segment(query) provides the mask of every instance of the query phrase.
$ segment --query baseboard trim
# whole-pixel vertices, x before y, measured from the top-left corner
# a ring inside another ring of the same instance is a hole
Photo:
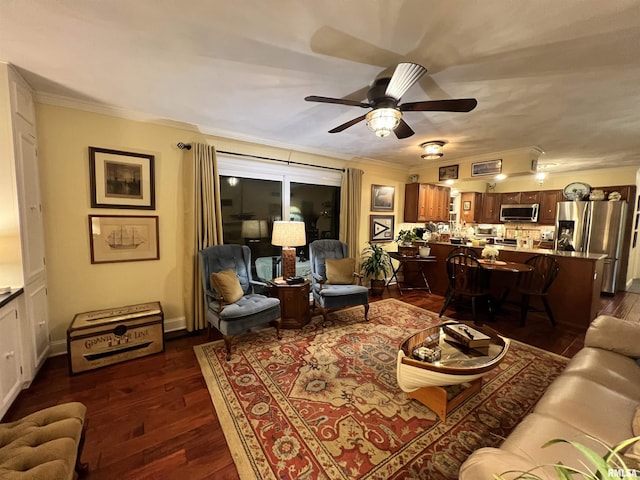
[[[180,330],[186,330],[186,317],[182,316],[180,317],[172,318],[164,321],[164,333],[172,332]],[[49,357],[57,356],[67,354],[67,344],[66,340],[58,340],[50,342],[50,346]]]

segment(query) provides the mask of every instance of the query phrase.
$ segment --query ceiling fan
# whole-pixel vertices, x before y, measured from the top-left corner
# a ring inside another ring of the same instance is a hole
[[[473,98],[425,101],[400,104],[401,98],[411,86],[419,80],[428,70],[422,66],[414,63],[407,62],[398,64],[390,78],[383,77],[375,80],[367,93],[368,102],[362,102],[346,99],[317,96],[306,96],[305,101],[338,104],[373,109],[367,113],[342,124],[330,130],[329,133],[335,133],[340,132],[366,119],[368,127],[378,136],[383,137],[388,135],[393,131],[398,139],[410,137],[415,133],[402,117],[402,112],[409,111],[435,111],[468,112],[474,109],[477,104],[477,100]]]

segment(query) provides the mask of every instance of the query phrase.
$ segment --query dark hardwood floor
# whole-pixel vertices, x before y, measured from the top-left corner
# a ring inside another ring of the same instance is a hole
[[[239,478],[192,348],[208,341],[205,333],[166,339],[166,352],[70,377],[68,373],[66,355],[48,359],[30,388],[21,393],[2,421],[10,421],[42,408],[69,401],[82,401],[88,408],[88,428],[83,460],[89,463],[89,479],[211,479],[222,480]],[[507,305],[491,326],[506,336],[561,355],[571,356],[581,348],[584,332],[560,326],[552,327],[544,314],[531,313],[525,328],[519,327],[517,310]],[[602,313],[640,321],[640,294],[620,293],[613,297],[602,297]],[[444,298],[419,291],[399,295],[396,287],[371,301],[391,297],[439,313]],[[449,308],[446,315],[460,319],[471,319],[470,310]]]

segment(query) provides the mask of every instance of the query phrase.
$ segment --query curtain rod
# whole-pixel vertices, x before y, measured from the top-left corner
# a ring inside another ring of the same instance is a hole
[[[341,168],[331,167],[316,165],[300,162],[295,161],[278,159],[274,158],[241,153],[227,151],[221,150],[216,150],[217,153],[232,155],[243,157],[252,158],[263,160],[279,162],[284,163],[304,166],[322,169],[333,170],[337,171],[344,172],[345,170]],[[186,144],[180,141],[176,146],[180,149],[187,150],[191,150],[192,147],[191,144]]]

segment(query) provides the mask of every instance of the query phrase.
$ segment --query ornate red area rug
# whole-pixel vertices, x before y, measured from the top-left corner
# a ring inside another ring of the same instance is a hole
[[[514,341],[504,361],[485,376],[482,390],[453,411],[444,422],[418,401],[409,399],[396,383],[396,362],[398,346],[407,336],[441,321],[436,314],[393,299],[371,303],[368,323],[364,321],[362,306],[330,313],[331,324],[324,328],[319,316],[301,330],[286,330],[281,341],[276,340],[273,328],[250,333],[238,339],[231,361],[227,362],[222,341],[194,347],[241,479],[250,479],[456,479],[461,464],[472,451],[484,446],[496,446],[530,410],[550,383],[566,367],[567,359]]]

